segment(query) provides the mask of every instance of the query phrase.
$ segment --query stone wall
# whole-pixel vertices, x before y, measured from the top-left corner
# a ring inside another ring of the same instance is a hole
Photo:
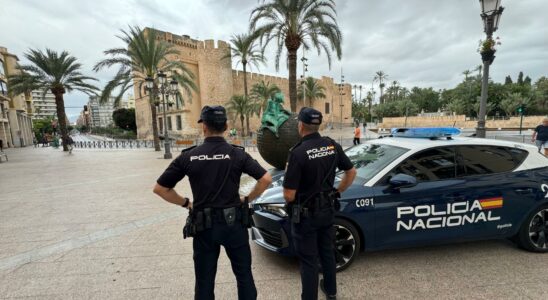
[[[197,123],[202,107],[206,105],[225,105],[233,95],[244,95],[243,78],[243,72],[232,69],[231,57],[224,58],[230,51],[229,45],[223,41],[206,40],[202,41],[194,40],[185,35],[181,36],[166,32],[161,32],[157,39],[166,41],[175,45],[179,53],[168,58],[170,60],[178,60],[184,63],[192,72],[195,76],[195,82],[198,87],[198,92],[192,92],[191,96],[180,90],[185,100],[184,106],[179,108],[173,107],[166,112],[171,117],[172,127],[170,134],[177,136],[195,135],[200,133],[200,127]],[[319,79],[326,90],[326,99],[316,100],[313,106],[324,114],[325,123],[332,122],[339,123],[341,119],[341,100],[342,102],[342,120],[346,123],[351,123],[351,85],[347,84],[344,87],[344,96],[340,99],[338,87],[330,77],[323,77]],[[151,112],[148,103],[148,97],[143,97],[145,91],[140,91],[136,84],[134,91],[136,98],[136,112],[137,134],[140,139],[152,139]],[[266,75],[252,72],[248,72],[248,91],[250,92],[253,85],[263,80],[267,82],[274,83],[283,91],[286,100],[284,106],[289,111],[289,86],[287,78]],[[250,120],[250,127],[254,131],[260,127],[259,117],[255,116]],[[229,127],[235,127],[241,132],[240,120],[230,120]],[[177,130],[176,123],[176,116],[180,116],[183,124],[181,130]],[[330,107],[330,113],[326,115],[326,102]],[[302,101],[298,101],[298,109],[303,106]],[[160,109],[157,117],[163,117]]]
[[[415,116],[406,118],[402,117],[383,118],[383,122],[378,125],[379,128],[410,127],[441,127],[445,126],[463,128],[477,128],[477,120],[467,120],[466,115],[456,115],[454,116],[419,117]],[[512,117],[507,120],[499,120],[487,119],[486,126],[489,129],[519,128],[520,124],[520,117]],[[544,116],[525,116],[523,119],[523,128],[534,128],[542,122]]]

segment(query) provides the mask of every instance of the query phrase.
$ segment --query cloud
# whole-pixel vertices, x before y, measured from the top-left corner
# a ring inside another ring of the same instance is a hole
[[[332,76],[339,82],[342,68],[346,82],[370,88],[375,71],[384,70],[389,76],[389,81],[396,80],[406,87],[418,86],[439,89],[452,87],[462,80],[462,71],[474,68],[482,62],[477,50],[478,40],[485,38],[478,1],[400,0],[373,1],[337,0],[338,22],[343,33],[343,57],[329,68],[325,55],[317,56],[316,50],[304,53],[309,59],[308,76]],[[103,86],[114,74],[115,70],[105,70],[98,73],[91,72],[93,65],[102,58],[102,51],[123,45],[116,35],[128,25],[148,26],[201,39],[219,39],[228,41],[233,34],[247,31],[250,12],[261,1],[249,0],[123,0],[117,1],[19,0],[4,1],[0,9],[0,27],[3,33],[0,44],[24,60],[22,54],[30,48],[66,50],[78,58],[87,74],[97,77]],[[548,20],[541,12],[548,11],[548,0],[512,1],[502,2],[506,8],[495,36],[500,36],[502,41],[491,69],[491,77],[496,81],[503,81],[506,74],[515,77],[521,70],[533,79],[548,75]],[[267,67],[261,66],[260,71],[265,73],[286,76],[285,60],[281,60],[279,72],[274,69],[274,51],[272,46],[267,52],[269,61]],[[82,107],[87,101],[87,95],[75,92],[66,96],[68,106]],[[79,113],[78,108],[68,108],[67,113],[73,117]],[[299,76],[302,69],[298,64]]]

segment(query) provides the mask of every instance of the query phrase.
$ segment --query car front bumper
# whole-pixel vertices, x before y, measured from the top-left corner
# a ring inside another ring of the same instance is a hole
[[[251,231],[253,241],[260,246],[268,250],[284,255],[290,256],[294,255],[292,249],[293,249],[290,235],[290,224],[287,218],[283,218],[261,210],[256,209],[253,216],[254,224]]]

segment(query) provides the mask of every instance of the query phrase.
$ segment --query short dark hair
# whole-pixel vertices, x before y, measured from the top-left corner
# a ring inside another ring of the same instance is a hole
[[[207,127],[210,132],[214,134],[219,134],[224,133],[227,129],[227,125],[226,123],[212,122],[205,122],[204,120],[204,123]]]
[[[304,129],[309,132],[317,132],[319,131],[320,125],[318,124],[307,124],[303,122],[301,122]]]

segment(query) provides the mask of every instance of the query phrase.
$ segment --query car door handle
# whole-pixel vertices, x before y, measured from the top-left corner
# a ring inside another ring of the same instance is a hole
[[[531,188],[518,188],[520,189],[515,189],[515,192],[519,194],[529,194],[533,193],[533,189]]]

